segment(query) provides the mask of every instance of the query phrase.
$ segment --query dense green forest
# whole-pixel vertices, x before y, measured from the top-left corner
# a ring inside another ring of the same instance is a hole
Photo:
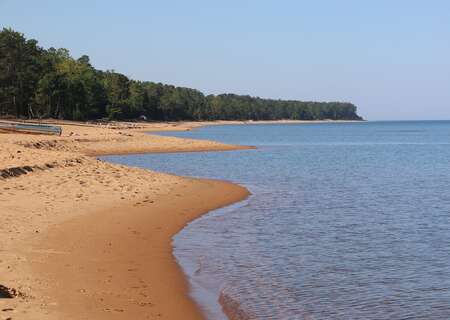
[[[11,29],[4,28],[0,33],[0,117],[12,116],[20,118],[51,118],[75,120],[84,120],[105,118],[114,119],[133,119],[143,116],[150,120],[257,120],[300,119],[307,120],[330,119],[355,120],[361,119],[356,112],[356,108],[352,103],[332,102],[309,102],[265,99],[254,97],[231,94],[211,95],[206,96],[198,90],[151,82],[133,80],[122,74],[112,71],[103,71],[95,69],[90,63],[89,57],[85,55],[77,59],[71,57],[67,49],[41,48],[36,40],[26,39],[24,35]]]

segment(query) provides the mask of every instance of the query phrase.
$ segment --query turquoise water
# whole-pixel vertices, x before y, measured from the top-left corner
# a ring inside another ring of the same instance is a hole
[[[194,289],[193,294],[205,307],[212,320],[224,318],[217,303],[218,297],[226,308],[243,311],[235,317],[261,319],[450,319],[450,122],[376,122],[339,124],[215,126],[187,132],[165,134],[193,138],[218,140],[224,142],[258,146],[257,150],[203,153],[159,154],[106,157],[110,161],[188,176],[225,179],[245,185],[253,194],[249,199],[236,205],[210,213],[192,223],[175,237],[175,254],[189,276]]]

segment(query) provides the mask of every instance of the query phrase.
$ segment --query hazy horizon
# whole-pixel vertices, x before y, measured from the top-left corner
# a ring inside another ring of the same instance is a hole
[[[64,3],[50,0],[35,2],[0,0],[0,27],[10,27],[38,41],[42,47],[67,47],[75,57],[87,54],[96,68],[113,69],[133,78],[199,89],[207,94],[230,93],[245,94],[267,98],[324,101],[348,101],[357,105],[359,114],[369,120],[387,120],[450,119],[450,63],[448,59],[450,52],[450,3],[443,1],[431,1],[426,4],[419,1],[379,1],[375,4],[356,1],[286,1],[281,5],[271,1],[234,1],[218,4],[206,1],[173,1],[158,2],[134,1],[130,4],[100,0],[93,4],[85,0],[74,3]]]

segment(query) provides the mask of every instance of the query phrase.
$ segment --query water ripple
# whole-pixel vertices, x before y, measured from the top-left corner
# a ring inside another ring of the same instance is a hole
[[[221,178],[245,184],[254,195],[244,203],[215,211],[197,220],[175,237],[175,254],[194,283],[219,297],[227,312],[235,310],[234,318],[249,319],[365,320],[426,319],[433,320],[450,319],[450,188],[450,122],[385,123],[302,126],[254,126],[214,127],[177,135],[220,140],[227,136],[225,142],[258,145],[260,150],[222,153],[155,155],[144,155],[126,158],[125,163],[186,175]],[[221,319],[217,312],[210,319]]]

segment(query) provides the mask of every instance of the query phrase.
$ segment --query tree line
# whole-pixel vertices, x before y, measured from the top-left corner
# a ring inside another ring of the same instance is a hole
[[[290,119],[313,120],[329,119],[338,120],[359,120],[356,106],[346,102],[305,102],[301,101],[265,99],[243,95],[230,94],[206,95],[197,90],[147,81],[136,81],[118,72],[97,70],[91,64],[88,56],[84,55],[77,59],[73,58],[67,49],[41,48],[35,39],[26,39],[23,34],[5,27],[0,33],[0,117],[12,116],[19,118],[50,118],[74,120],[85,120],[106,118],[119,120],[124,119],[134,119],[145,116],[149,120],[175,121],[180,120],[267,120]]]

